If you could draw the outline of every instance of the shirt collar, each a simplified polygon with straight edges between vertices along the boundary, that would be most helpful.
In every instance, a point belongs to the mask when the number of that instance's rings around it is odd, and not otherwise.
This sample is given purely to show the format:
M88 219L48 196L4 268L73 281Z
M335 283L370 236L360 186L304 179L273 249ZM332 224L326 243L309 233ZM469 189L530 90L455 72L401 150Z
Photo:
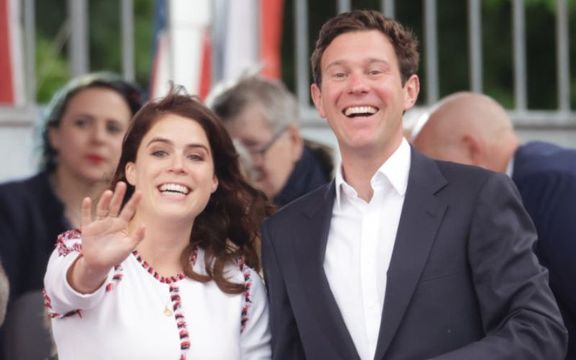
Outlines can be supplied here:
M411 149L407 141L403 138L399 146L392 154L378 169L372 177L371 184L373 188L386 179L395 191L403 197L406 192L411 161ZM343 177L342 169L342 165L337 167L335 175L336 195L336 203L340 208L342 196L347 195L352 195L356 196L357 192L347 183Z
M507 176L508 175L511 179L513 175L514 163L514 157L513 155L510 159L510 160L507 165L506 172Z

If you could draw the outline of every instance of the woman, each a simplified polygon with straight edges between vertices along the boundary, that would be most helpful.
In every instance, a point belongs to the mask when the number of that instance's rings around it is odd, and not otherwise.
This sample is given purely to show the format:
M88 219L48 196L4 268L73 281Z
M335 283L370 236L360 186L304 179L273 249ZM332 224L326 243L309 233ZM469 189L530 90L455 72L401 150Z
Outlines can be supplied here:
M82 202L82 229L62 235L50 259L45 279L46 305L51 314L55 340L60 359L270 359L268 317L265 290L258 274L259 264L256 248L259 225L268 208L263 195L248 185L241 176L237 155L224 127L211 111L192 98L173 92L163 99L146 104L135 117L123 143L122 155L113 180L114 190L106 190L98 203L93 221L89 197Z
M42 143L43 153L41 171L29 179L7 183L0 186L0 251L11 286L11 298L15 299L28 292L42 289L42 281L48 260L58 235L66 230L80 225L79 206L85 195L96 199L107 188L120 156L122 139L133 115L141 107L141 93L136 87L111 74L90 74L74 79L55 95L48 108L42 132Z

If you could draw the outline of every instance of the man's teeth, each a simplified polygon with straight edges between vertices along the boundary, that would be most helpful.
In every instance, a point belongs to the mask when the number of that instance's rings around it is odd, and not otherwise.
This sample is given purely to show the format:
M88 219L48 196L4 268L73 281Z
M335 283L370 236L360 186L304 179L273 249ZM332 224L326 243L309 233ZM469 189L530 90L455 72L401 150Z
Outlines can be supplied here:
M345 109L344 113L346 116L361 115L371 115L377 112L377 108L370 106L352 106L354 107L349 107Z
M177 184L164 184L159 187L159 188L161 192L170 192L181 193L185 195L189 193L190 189L185 186Z

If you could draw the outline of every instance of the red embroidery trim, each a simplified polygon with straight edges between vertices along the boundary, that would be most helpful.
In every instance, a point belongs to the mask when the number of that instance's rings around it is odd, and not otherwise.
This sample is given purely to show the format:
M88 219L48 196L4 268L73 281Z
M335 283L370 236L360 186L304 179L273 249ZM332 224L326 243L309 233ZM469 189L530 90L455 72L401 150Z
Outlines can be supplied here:
M66 243L73 240L79 240L81 236L81 232L77 229L73 229L75 230L70 230L58 235L56 242L56 247L59 256L66 256L72 252L81 253L81 242L76 242L71 245Z
M251 291L252 285L251 272L249 267L244 264L244 260L240 259L238 262L239 267L243 274L244 280L243 303L241 311L241 324L240 333L243 333L249 319L249 309L252 303L252 296Z
M181 297L179 293L179 288L176 283L186 277L184 273L179 273L173 276L163 276L161 275L141 257L141 256L136 249L132 252L136 259L148 273L152 275L156 280L169 285L169 292L175 319L179 333L181 354L180 359L185 360L187 351L190 347L189 334L186 322L185 317L182 311ZM192 250L190 257L190 262L193 267L196 262L198 250L196 246Z
M184 273L179 273L173 276L162 276L151 266L143 259L137 250L133 250L132 252L136 259L146 271L150 274L157 280L163 283L167 284L171 284L183 279L186 277ZM190 258L192 265L194 265L196 256L197 249L195 247Z
M42 291L44 306L46 308L48 316L53 319L61 319L72 316L76 315L80 317L82 317L82 312L78 309L70 311L64 314L61 314L53 311L51 300L45 289L42 290Z

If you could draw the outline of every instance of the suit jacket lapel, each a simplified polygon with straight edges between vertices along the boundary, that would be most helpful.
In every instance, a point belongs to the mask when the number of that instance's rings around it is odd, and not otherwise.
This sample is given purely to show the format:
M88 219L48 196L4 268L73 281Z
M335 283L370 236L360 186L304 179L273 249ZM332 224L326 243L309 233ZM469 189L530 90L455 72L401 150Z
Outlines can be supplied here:
M340 354L343 359L360 359L330 288L323 266L328 235L330 227L330 223L335 195L335 185L333 180L321 197L306 210L304 215L306 220L300 224L303 228L306 235L294 241L294 251L300 260L300 277L306 298L310 299L309 303L323 332L322 336L324 336L331 341L335 353Z
M435 197L435 193L447 184L434 161L426 158L412 150L411 167L408 186L388 274L387 286L375 359L383 359L394 337L415 290L433 244L436 232L441 222L447 206Z

